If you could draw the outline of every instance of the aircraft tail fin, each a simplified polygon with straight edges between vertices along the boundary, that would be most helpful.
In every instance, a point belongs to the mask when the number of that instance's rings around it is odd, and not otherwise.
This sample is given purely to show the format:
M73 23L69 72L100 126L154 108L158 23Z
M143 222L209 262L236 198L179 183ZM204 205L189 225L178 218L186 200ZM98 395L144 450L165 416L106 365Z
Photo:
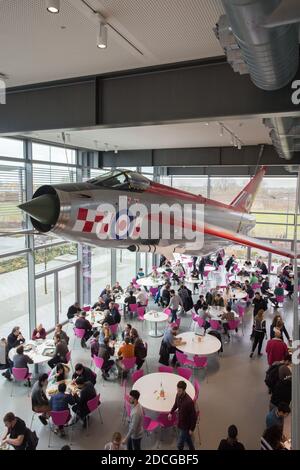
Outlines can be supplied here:
M266 167L262 166L256 174L250 181L234 199L230 205L235 208L243 212L250 212L253 203L257 192L260 186L262 180L266 172Z

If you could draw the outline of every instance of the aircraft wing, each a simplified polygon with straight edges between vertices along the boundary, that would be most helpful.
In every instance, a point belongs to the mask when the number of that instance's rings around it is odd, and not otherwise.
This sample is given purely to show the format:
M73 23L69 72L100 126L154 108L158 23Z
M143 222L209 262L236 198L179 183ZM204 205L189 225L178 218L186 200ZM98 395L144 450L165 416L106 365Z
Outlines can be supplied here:
M236 244L239 244L273 253L286 257L290 258L294 258L294 254L292 251L283 249L261 240L239 233L226 229L209 224L205 224L204 229L204 233L208 235L214 236L223 239L229 240ZM296 258L300 258L299 254Z

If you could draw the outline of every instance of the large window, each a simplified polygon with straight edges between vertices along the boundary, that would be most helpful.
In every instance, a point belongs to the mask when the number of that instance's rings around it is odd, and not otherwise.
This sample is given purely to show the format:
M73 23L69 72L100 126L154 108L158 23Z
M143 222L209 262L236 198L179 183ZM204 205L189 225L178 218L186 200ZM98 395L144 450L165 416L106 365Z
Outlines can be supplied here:
M37 325L41 323L47 331L48 330L54 328L55 324L54 284L54 274L44 276L36 280L36 315Z
M107 248L96 247L92 247L91 266L90 278L91 280L91 297L92 303L96 302L100 293L105 287L107 284L111 284L111 250Z
M199 194L203 196L203 197L207 197L207 181L208 181L207 177L193 177L185 176L183 177L172 177L172 186L179 189L195 194ZM167 184L169 183L165 183L163 184Z
M32 145L32 152L33 160L45 161L51 163L53 162L58 163L62 163L68 165L76 163L76 154L75 150L59 147L46 145L42 144L34 143Z
M15 139L5 138L0 137L0 157L22 158L24 157L23 152L23 141Z
M131 252L127 250L117 250L117 265L116 278L120 283L123 288L128 286L131 281L136 275L136 254Z

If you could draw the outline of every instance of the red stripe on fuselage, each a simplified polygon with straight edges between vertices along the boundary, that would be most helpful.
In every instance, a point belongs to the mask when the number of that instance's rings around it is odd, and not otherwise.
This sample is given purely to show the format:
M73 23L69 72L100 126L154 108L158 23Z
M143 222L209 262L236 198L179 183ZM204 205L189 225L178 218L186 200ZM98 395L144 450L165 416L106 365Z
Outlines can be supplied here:
M145 193L155 194L159 196L165 196L184 201L187 201L200 204L205 204L226 209L231 211L240 212L240 210L230 206L231 205L224 204L218 201L206 198L200 195L195 195L191 193L174 188L154 182L151 182L151 184Z

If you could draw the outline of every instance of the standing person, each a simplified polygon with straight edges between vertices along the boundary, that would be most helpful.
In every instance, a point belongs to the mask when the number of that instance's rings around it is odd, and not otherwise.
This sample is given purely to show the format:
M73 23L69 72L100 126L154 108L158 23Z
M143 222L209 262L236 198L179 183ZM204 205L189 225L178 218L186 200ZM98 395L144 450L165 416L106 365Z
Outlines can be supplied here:
M114 360L109 358L113 357L115 352L114 347L110 347L109 344L110 340L106 337L101 345L99 345L98 357L103 359L102 374L103 379L106 380L109 378L109 374L110 370L114 364Z
M280 427L283 433L284 423L284 418L286 418L290 413L290 407L287 403L283 402L281 402L268 413L266 417L266 429L267 429L275 425Z
M182 307L183 303L180 296L172 289L171 291L170 289L170 301L168 307L171 311L171 316L170 323L172 323L176 321L177 319L177 312L180 304Z
M132 450L141 450L141 442L143 435L144 430L143 427L143 423L144 417L143 410L139 402L140 393L136 390L131 390L129 393L130 399L130 403L132 406L130 417L129 429L127 434L125 438L123 439L122 444L127 444L127 449L131 451Z
M190 450L195 450L195 448L192 439L192 435L195 428L197 420L197 416L194 403L192 399L186 392L186 382L180 380L177 384L177 393L174 404L167 418L170 420L172 419L172 414L178 409L178 422L179 436L178 440L177 445L178 450L183 450L186 442Z
M0 343L0 369L6 369L6 371L2 373L2 376L6 378L7 380L12 381L11 375L9 367L8 348L8 344L6 338L1 338Z
M100 344L99 343L99 337L100 333L97 329L93 334L90 344L91 350L91 354L92 360L94 356L98 356L99 348Z
M220 442L218 449L222 451L227 450L245 450L245 448L243 444L239 442L237 438L238 434L238 430L236 426L235 425L231 425L228 429L228 435L226 439L222 439Z
M258 344L258 356L262 356L262 355L261 351L264 338L266 334L266 321L264 318L264 312L261 308L258 312L254 319L253 330L252 335L254 340L253 341L252 352L251 350L250 358L252 358L254 353L257 346Z
M204 274L205 266L206 262L205 264L205 259L206 258L202 257L199 263L199 275L201 276L202 282L203 283Z
M285 327L285 325L282 319L281 315L278 314L274 316L272 323L270 327L270 336L271 340L275 336L274 329L275 328L279 329L281 333L281 339L283 339L283 334L284 334L289 342L290 342L290 337Z
M225 265L225 268L228 273L229 271L233 265L235 261L235 256L233 253L230 258L227 261Z
M62 324L57 324L55 328L55 333L53 334L59 334L61 338L61 339L65 341L68 346L69 342L69 338L65 331L62 328Z
M256 292L253 301L253 307L254 305L253 314L254 318L257 315L258 311L262 309L262 310L266 311L268 307L267 306L267 302L266 300L262 298L261 294L258 292Z
M278 328L274 328L275 336L274 338L269 340L266 347L266 351L268 360L269 367L270 366L275 362L279 362L284 360L288 355L288 349L286 345L281 338L281 332Z

